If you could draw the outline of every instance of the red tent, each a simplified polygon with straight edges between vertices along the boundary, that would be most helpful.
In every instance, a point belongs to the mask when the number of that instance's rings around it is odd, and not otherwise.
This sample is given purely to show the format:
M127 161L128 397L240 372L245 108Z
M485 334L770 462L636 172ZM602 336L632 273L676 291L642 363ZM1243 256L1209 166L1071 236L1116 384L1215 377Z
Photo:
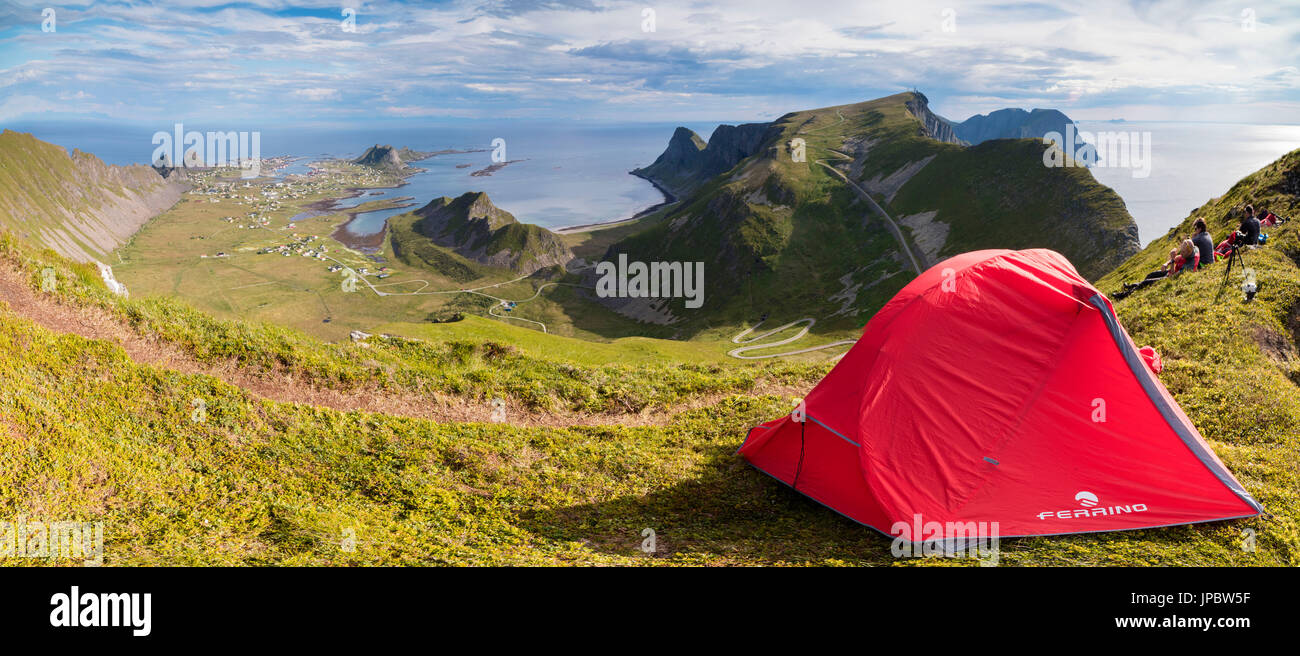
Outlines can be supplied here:
M1140 352L1115 316L1111 303L1055 251L980 250L943 261L908 284L868 322L859 341L807 396L800 412L752 428L739 452L755 467L849 518L891 535L896 522L997 522L1002 537L1136 529L1255 516L1263 510L1220 461L1152 371L1159 363L1153 351Z

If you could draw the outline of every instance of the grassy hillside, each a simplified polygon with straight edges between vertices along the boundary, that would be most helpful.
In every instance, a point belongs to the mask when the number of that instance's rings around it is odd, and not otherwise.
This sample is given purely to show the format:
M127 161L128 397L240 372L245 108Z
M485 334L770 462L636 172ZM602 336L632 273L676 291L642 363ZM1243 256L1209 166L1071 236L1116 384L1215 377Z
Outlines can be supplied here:
M449 423L268 401L206 375L184 374L134 361L112 343L53 332L0 306L0 514L105 522L105 564L373 565L416 564L683 564L972 565L970 561L892 559L887 539L831 513L743 464L734 452L749 425L786 412L793 401L786 395L748 393L757 376L775 377L795 389L809 388L826 368L567 365L487 343L454 342L360 346L330 346L285 329L212 320L168 301L124 301L107 295L89 269L27 250L8 238L0 242L4 266L18 265L34 291L40 267L59 270L61 304L105 308L143 333L180 346L198 359L232 359L253 370L296 372L294 377L347 388L376 383L395 389L416 381L474 399L498 393L549 406L662 403L663 423L643 426ZM1250 352L1225 369L1216 358L1231 347L1186 331L1186 316L1132 299L1120 307L1138 341L1157 343L1170 365L1164 379L1231 468L1275 516L1265 519L1134 532L1004 541L1000 564L1294 565L1300 562L1295 431L1300 394L1275 365ZM1272 305L1247 307L1242 320L1280 326ZM672 411L706 390L729 393L694 410ZM658 552L639 551L645 527L657 531ZM1259 531L1254 552L1239 548L1242 528ZM1243 311L1224 304L1204 330ZM1300 284L1286 287L1288 302L1300 295ZM1276 251L1269 261L1293 269ZM1245 404L1225 410L1227 399Z
M105 565L567 565L974 565L970 560L893 559L889 540L816 504L749 467L734 453L749 426L783 414L827 372L828 364L744 364L721 360L703 344L632 338L594 345L474 318L453 324L404 325L407 338L331 343L277 325L217 318L167 296L120 298L107 292L96 270L0 234L0 516L104 522ZM1300 225L1271 231L1270 244L1249 255L1263 285L1256 301L1245 304L1232 286L1220 297L1215 269L1150 286L1117 303L1120 319L1139 344L1153 344L1165 358L1162 380L1228 467L1271 514L1257 519L1118 533L1007 540L1001 544L1001 565L1300 565ZM1220 237L1233 206L1251 201L1290 217L1300 213L1299 150L1257 173L1202 208ZM1105 291L1159 263L1168 246L1158 241L1100 283ZM428 418L424 406L481 409L462 416L487 416L499 397L506 411L502 422ZM658 551L639 550L646 527L657 532ZM56 273L55 291L40 291L45 268ZM1255 549L1243 549L1246 529L1254 531ZM3 564L66 563L13 559Z
M456 198L441 197L412 212L391 218L389 242L395 255L408 264L425 267L458 280L468 280L481 275L482 267L466 266L470 262L503 268L526 275L546 267L562 267L574 258L562 238L539 225L519 223L513 215L495 206L484 192L467 192ZM435 251L440 247L447 250L441 254Z
M1121 198L1111 189L1097 183L1088 169L1071 167L1045 168L1042 163L1043 143L1032 139L987 141L971 148L945 149L900 188L889 205L900 217L938 210L936 218L949 228L946 241L938 253L941 258L978 249L1008 247L1044 247L1066 253L1084 276L1094 280L1115 268L1133 254L1136 246L1136 228Z

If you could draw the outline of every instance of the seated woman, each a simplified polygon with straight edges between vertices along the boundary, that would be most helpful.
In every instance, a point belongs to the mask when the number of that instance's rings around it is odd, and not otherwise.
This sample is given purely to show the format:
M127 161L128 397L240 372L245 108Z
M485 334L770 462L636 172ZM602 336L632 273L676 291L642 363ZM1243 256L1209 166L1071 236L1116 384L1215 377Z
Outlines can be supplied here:
M1200 259L1200 255L1199 248L1191 238L1184 238L1175 250L1176 256L1175 263L1172 272L1167 275L1171 278L1184 270L1189 269L1193 271L1197 270Z

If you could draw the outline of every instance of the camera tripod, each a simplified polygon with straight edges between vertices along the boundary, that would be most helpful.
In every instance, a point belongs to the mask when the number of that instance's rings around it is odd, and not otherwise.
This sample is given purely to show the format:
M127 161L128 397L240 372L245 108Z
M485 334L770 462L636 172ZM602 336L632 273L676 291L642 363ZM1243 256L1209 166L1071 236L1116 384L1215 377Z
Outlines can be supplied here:
M1234 262L1239 263L1239 267L1243 272L1247 270L1245 255L1246 244L1241 243L1241 239L1239 236L1234 242L1228 256L1223 279L1217 296L1221 296L1226 287L1230 277ZM1248 293L1247 301L1253 296L1253 293Z

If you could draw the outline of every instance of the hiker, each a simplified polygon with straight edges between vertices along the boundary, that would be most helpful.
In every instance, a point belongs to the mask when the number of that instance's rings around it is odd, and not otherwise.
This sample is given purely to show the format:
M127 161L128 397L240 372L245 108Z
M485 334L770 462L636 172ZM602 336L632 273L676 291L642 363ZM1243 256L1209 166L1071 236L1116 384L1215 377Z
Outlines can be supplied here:
M1215 248L1212 238L1208 232L1207 226L1203 218L1197 218L1194 224L1194 233L1192 239L1198 250L1199 256L1199 266L1205 266L1215 261Z
M1261 224L1260 220L1256 217L1254 209L1252 205L1247 205L1244 210L1246 215L1242 220L1237 230L1244 235L1244 245L1249 246L1256 246L1259 242Z
M1124 282L1125 289L1114 296L1117 298L1123 298L1137 289L1169 276L1175 269L1179 262L1178 248L1170 249L1168 260L1163 264L1159 270L1150 273L1142 280L1136 283Z
M1185 270L1190 268L1192 271L1196 271L1199 265L1200 257L1200 252L1195 242L1190 238L1184 238L1175 250L1176 256L1174 260L1173 268L1167 277L1172 277Z

